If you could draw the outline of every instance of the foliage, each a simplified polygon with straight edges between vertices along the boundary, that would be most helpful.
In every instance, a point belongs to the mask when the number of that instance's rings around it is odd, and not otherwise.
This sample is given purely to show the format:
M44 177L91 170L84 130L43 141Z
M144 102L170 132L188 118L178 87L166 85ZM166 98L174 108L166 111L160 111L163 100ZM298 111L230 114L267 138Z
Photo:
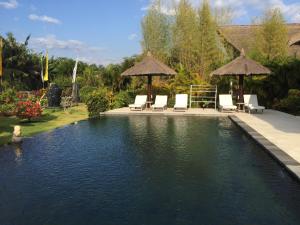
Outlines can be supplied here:
M77 83L78 81L79 86L83 87L86 86L97 87L104 86L103 82L104 82L101 76L104 73L105 69L105 68L100 66L98 67L95 65L90 65L90 66L85 68L82 73L82 75L77 78Z
M13 115L15 111L15 106L17 106L13 103L4 103L6 104L1 104L0 107L0 115L9 116Z
M223 40L218 34L218 30L217 23L209 5L208 1L204 1L199 9L195 9L188 0L180 0L176 7L175 16L167 16L162 12L161 1L158 0L153 2L142 22L143 39L142 43L144 52L150 50L156 57L173 66L181 65L190 72L202 75L202 78L208 78L208 74L227 60L231 58L231 47L228 51ZM230 10L221 10L215 10L216 13L222 12L223 16L217 21L220 23L226 23Z
M48 99L46 98L44 98L40 100L40 104L42 108L44 108L48 107Z
M142 27L143 39L142 43L143 51L146 52L150 51L156 57L164 62L167 62L167 59L170 55L170 33L168 17L162 12L161 0L155 0L149 9L146 16L142 19Z
M199 32L199 54L198 58L199 58L200 73L207 76L211 72L223 63L226 54L226 50L223 45L217 33L217 25L210 10L210 6L207 0L205 0L202 5L198 13L199 15L199 28L198 26Z
M6 38L3 38L3 64L4 72L3 79L8 82L17 89L30 90L35 89L35 85L39 78L38 74L39 68L39 61L40 59L38 54L35 54L29 51L27 46L30 36L27 37L25 43L18 43L12 33L8 33Z
M176 12L175 21L172 27L172 45L173 43L172 50L172 54L174 58L178 60L178 62L184 66L187 70L195 72L197 69L197 58L198 52L196 51L200 48L197 47L199 36L199 32L197 28L197 17L196 12L189 2L189 1L185 0L181 0L178 5Z
M7 88L9 89L5 89L1 94L0 92L0 114L7 116L13 115L15 111L15 107L17 99L15 90L13 89Z
M41 106L39 102L34 102L30 100L26 100L28 101L20 101L17 103L16 110L16 114L18 118L23 119L28 119L29 121L33 119L39 118L42 114L42 110Z
M282 99L277 103L274 106L274 108L280 110L297 115L300 115L300 90L296 89L290 89L287 97L283 99Z
M104 112L109 109L110 103L109 97L108 96L108 92L105 90L101 90L97 89L99 90L94 91L91 93L90 93L86 102L87 107L89 115L89 117L99 117L101 112Z
M270 62L277 62L279 63L283 61L287 58L288 48L288 31L282 14L280 9L273 9L267 11L263 17L261 23L261 27L257 28L256 35L256 40L254 44L253 54L252 52L253 57L263 63Z
M81 102L82 102L86 103L88 99L90 94L94 91L98 89L95 87L90 86L86 86L82 88L81 88L79 92Z
M10 88L6 89L0 93L0 102L1 106L3 104L15 103L16 101L16 91L13 89Z
M112 104L112 108L119 108L126 107L134 101L134 96L133 94L128 92L129 91L123 91L119 92L116 96L114 96Z

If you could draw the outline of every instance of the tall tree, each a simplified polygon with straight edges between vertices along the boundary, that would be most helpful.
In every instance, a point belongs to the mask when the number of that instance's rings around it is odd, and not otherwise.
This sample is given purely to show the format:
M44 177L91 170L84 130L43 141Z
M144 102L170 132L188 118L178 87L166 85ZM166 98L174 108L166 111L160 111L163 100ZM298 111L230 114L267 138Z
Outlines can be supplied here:
M199 31L199 58L200 72L202 75L206 75L213 70L215 65L220 63L223 60L224 54L222 51L223 47L221 41L218 36L217 31L217 25L211 12L210 6L207 0L205 0L202 5L198 12L199 16L199 23L198 27Z
M267 10L261 21L261 26L257 29L256 34L256 40L254 44L254 47L257 59L264 62L276 61L279 62L286 58L288 53L288 33L285 21L281 12L280 9Z
M198 51L197 44L199 37L199 33L197 27L197 16L196 12L189 2L189 1L185 0L181 0L178 5L176 11L175 22L172 31L173 52L172 52L179 62L181 64L189 71L196 72L197 70L197 59Z
M166 62L169 55L169 47L170 41L169 24L168 19L166 15L162 13L161 6L161 0L155 0L150 7L148 11L146 16L142 19L142 32L143 36L142 45L144 52L151 51L153 55L165 62Z

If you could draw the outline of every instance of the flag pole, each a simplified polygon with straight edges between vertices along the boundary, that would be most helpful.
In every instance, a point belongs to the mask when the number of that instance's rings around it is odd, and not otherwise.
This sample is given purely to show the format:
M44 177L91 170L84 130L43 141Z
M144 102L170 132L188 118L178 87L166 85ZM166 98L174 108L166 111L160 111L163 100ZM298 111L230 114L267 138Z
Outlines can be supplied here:
M49 78L48 69L49 62L48 61L48 50L46 50L46 60L45 71L43 79L43 88L44 86L44 82L48 82Z
M43 69L44 71L43 66L43 55L41 55L40 64L41 62L41 72L40 76L41 74L42 86L44 90L44 73Z
M2 92L2 88L3 74L3 59L2 57L3 53L2 55L3 49L3 41L1 36L0 38L0 92Z
M76 59L75 65L73 70L72 81L72 101L75 103L79 102L78 101L78 89L76 81L77 72L78 62L78 56Z

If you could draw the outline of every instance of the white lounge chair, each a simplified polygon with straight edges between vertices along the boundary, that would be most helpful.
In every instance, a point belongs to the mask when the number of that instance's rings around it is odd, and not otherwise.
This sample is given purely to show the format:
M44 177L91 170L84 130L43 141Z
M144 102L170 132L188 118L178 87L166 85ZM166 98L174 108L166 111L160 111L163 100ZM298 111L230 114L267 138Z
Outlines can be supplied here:
M221 111L226 110L237 110L237 106L233 105L232 96L229 94L222 94L224 95L219 95L219 108Z
M186 94L176 94L176 99L174 107L174 111L183 111L187 110L188 106L188 95Z
M155 99L155 104L150 107L154 110L163 110L167 108L167 102L168 96L158 95L157 95Z
M255 112L261 111L262 114L265 109L265 107L263 106L259 106L258 104L257 95L244 95L244 102L245 110L249 112L250 115L251 111L257 111Z
M135 99L135 100L134 104L130 104L129 106L130 110L138 110L142 111L146 106L147 96L145 95L137 95Z

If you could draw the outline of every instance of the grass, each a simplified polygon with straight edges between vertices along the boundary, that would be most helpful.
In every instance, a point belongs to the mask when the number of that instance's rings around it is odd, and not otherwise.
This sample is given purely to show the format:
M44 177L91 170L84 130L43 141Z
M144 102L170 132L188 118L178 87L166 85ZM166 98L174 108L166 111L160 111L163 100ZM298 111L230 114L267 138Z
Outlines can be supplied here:
M22 128L22 136L29 137L42 132L50 131L56 128L78 121L88 118L88 115L86 107L84 104L79 104L79 105L71 108L65 111L62 109L45 109L41 118L37 121L29 122L25 120L21 120L16 117L0 117L0 146L11 142L12 134L15 125L20 125Z

